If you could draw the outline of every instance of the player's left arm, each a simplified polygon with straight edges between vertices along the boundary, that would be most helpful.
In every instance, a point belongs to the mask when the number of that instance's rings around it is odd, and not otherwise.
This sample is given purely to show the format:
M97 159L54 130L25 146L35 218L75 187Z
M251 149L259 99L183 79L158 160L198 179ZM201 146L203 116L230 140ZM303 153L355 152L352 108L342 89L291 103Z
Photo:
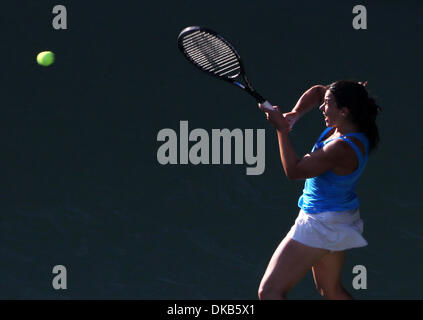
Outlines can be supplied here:
M269 121L275 128L277 132L280 155L282 163L286 176L290 179L294 180L305 179L318 176L329 170L333 169L343 163L346 157L350 156L349 147L341 140L335 140L325 145L324 147L317 150L310 154L307 154L300 159L296 154L294 149L290 141L289 136L290 126L287 120L277 106L274 106L274 110L269 112L259 104L259 108L266 113L267 118Z
M304 155L301 159L297 157L294 149L291 144L288 134L278 130L277 132L278 136L279 147L282 164L286 175L289 179L296 180L305 179L318 176L329 170L332 170L344 161L345 155L350 153L345 149L349 147L339 139L326 144L323 148L318 149L312 153Z

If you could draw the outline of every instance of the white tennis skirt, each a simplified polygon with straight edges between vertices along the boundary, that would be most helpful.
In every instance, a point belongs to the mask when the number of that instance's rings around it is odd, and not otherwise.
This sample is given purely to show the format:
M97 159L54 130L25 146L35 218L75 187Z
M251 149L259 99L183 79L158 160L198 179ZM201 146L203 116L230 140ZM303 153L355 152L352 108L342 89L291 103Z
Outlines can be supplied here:
M366 246L369 243L362 237L363 229L363 222L360 217L359 208L354 210L342 211L332 211L310 214L306 213L301 209L295 223L287 234L288 237L308 246L313 247L326 249L332 251L342 251L348 249Z

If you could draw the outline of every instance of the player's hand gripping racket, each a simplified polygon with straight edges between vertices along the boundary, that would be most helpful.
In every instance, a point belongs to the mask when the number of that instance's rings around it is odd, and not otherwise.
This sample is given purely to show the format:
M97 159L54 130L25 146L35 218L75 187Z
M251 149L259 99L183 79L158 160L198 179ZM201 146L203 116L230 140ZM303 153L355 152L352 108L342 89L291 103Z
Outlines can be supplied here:
M209 29L197 26L191 26L182 30L178 37L178 47L187 59L201 70L209 74L234 84L248 93L255 98L257 102L261 104L266 110L273 111L273 106L254 89L246 76L245 71L240 56L231 44L221 36ZM242 79L244 83L240 83Z

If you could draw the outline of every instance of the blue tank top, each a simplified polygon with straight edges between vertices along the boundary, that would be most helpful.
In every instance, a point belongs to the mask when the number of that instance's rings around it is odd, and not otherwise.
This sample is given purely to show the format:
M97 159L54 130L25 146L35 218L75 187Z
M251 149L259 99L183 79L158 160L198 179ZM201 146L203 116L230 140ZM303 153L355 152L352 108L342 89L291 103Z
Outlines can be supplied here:
M346 175L338 175L331 170L329 170L319 176L307 179L306 180L303 192L298 201L298 206L307 213L317 213L327 211L337 211L352 210L359 207L359 202L355 191L355 187L366 165L369 151L369 143L365 134L356 132L348 134L325 141L321 141L329 131L334 128L328 127L323 132L313 147L312 152L322 147L330 141L337 139L341 139L349 144L353 149L357 155L359 164L357 169L353 173ZM360 140L365 145L365 156L351 140L347 138L349 135Z

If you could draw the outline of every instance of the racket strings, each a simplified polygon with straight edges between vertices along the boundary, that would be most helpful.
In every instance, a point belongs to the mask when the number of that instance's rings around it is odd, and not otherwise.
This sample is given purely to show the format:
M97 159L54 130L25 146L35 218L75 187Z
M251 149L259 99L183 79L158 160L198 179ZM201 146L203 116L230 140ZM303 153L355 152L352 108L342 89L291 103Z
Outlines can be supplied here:
M211 34L201 31L197 31L185 36L182 41L183 48L187 56L198 66L204 70L215 74L216 75L232 78L238 76L240 72L240 65L238 57L228 45L219 38Z

